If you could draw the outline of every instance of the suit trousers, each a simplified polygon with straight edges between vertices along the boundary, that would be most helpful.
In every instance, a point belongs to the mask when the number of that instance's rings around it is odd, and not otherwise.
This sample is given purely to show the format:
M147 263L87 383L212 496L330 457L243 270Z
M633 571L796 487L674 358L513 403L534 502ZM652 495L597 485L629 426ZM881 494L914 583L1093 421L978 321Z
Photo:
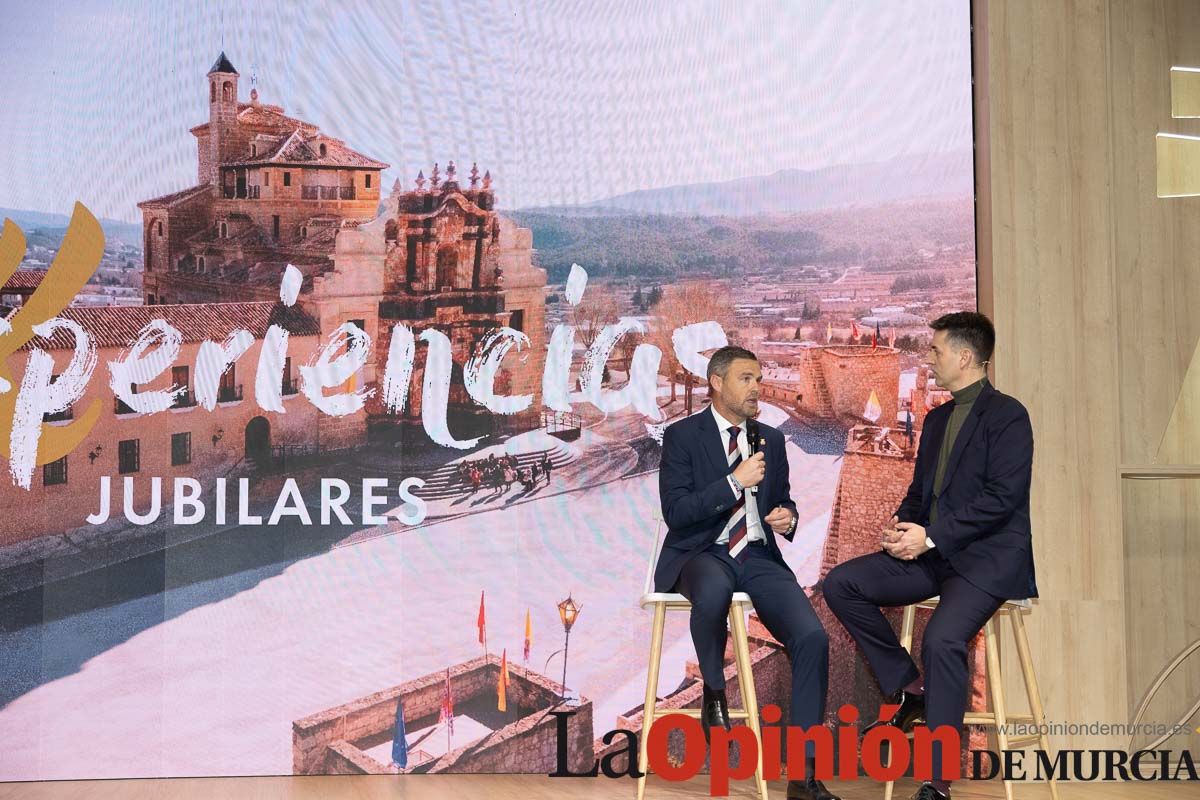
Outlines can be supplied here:
M911 561L897 559L883 551L856 558L832 568L821 585L826 602L862 650L885 694L890 696L922 675L909 653L903 648L880 607L907 605L941 595L925 631L921 645L927 725L932 730L946 724L961 732L968 699L967 644L1004 603L1004 598L993 596L964 579L935 549ZM934 746L935 778L940 764L940 747Z
M774 638L783 644L791 664L791 691L789 724L807 727L823 724L828 677L828 638L806 595L791 572L773 558L766 545L757 541L747 545L745 559L740 563L730 557L726 544L714 544L689 559L682 569L676 589L691 602L690 628L704 682L711 689L724 690L724 659L727 634L726 623L733 593L741 590L749 595L759 618Z

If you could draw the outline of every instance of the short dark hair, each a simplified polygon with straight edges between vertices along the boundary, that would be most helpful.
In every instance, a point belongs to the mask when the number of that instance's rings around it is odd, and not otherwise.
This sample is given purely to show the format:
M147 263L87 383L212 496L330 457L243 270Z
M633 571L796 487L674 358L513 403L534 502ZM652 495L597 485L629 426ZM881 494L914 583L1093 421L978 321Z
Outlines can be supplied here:
M715 375L724 378L733 361L740 359L752 360L757 362L757 357L753 352L741 347L727 345L716 350L710 358L707 367L706 378L711 388L711 378Z
M944 314L930 323L930 328L936 331L946 331L947 338L957 345L970 348L980 366L989 363L993 354L995 343L995 329L990 319L982 313L966 311Z

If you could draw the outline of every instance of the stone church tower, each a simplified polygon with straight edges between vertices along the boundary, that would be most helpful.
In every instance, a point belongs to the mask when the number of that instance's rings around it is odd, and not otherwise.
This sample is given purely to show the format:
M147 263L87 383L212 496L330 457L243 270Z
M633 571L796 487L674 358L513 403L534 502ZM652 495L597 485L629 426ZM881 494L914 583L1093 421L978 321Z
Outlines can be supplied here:
M209 117L208 158L200 158L198 182L218 185L219 165L232 160L237 153L238 78L239 74L222 51L208 74L209 92Z

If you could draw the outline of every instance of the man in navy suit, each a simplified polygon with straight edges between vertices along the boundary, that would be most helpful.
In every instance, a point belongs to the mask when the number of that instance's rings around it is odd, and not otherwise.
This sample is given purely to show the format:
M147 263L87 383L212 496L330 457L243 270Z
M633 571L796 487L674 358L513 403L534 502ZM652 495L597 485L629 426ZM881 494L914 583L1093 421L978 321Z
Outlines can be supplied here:
M888 529L882 532L882 551L850 560L832 569L821 586L826 602L861 647L885 693L893 695L900 708L887 723L909 730L922 718L931 730L946 724L961 731L968 693L967 644L1007 599L1036 598L1029 503L1034 440L1029 417L1021 402L992 388L985 374L996 341L993 325L982 313L958 312L935 319L929 360L937 385L951 391L954 400L930 411L923 426L912 482ZM901 645L879 607L907 605L934 596L941 596L922 639L923 673ZM919 788L913 800L944 800L950 796L950 782L941 779L939 744L935 743L934 778Z
M692 604L690 626L704 683L702 723L706 734L714 723L729 728L723 661L726 641L726 620L734 591L747 592L763 625L784 645L791 663L792 681L789 724L806 728L823 723L828 671L828 638L806 595L781 555L775 536L793 539L798 519L795 503L791 500L784 437L777 429L757 422L759 385L763 377L755 354L739 347L722 347L713 354L706 369L712 401L710 408L672 424L665 430L659 481L662 512L669 529L655 571L655 591L683 593ZM839 800L813 776L811 747L804 780L789 780L788 800Z

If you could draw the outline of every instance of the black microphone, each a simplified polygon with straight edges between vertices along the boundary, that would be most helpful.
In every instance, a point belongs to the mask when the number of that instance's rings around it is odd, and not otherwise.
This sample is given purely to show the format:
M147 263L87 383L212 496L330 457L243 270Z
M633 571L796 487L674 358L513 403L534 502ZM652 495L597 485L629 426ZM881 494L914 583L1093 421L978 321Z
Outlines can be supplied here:
M756 420L752 418L747 418L746 426L750 455L752 457L761 450L762 442L760 434L759 425ZM752 495L757 496L757 484L749 490Z

